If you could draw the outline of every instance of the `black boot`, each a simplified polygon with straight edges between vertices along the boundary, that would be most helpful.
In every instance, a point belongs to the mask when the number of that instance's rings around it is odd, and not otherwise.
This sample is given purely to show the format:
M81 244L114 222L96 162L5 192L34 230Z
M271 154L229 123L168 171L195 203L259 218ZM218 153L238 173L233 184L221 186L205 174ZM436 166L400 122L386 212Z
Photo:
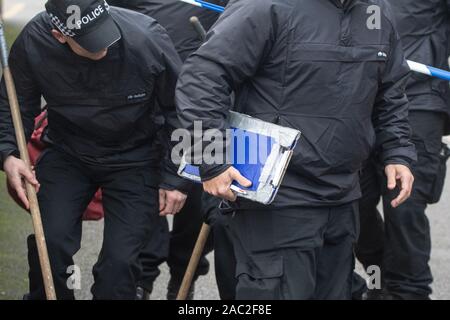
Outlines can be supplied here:
M138 286L136 290L136 300L150 300L151 292L152 294L152 288L151 290L147 290L147 289L140 286Z
M181 286L182 280L182 278L174 277L172 276L168 284L167 290L167 300L176 300L179 291ZM194 300L195 286L195 281L194 279L189 290L186 300Z
M390 300L384 291L385 290L379 289L371 289L366 292L363 297L363 300Z

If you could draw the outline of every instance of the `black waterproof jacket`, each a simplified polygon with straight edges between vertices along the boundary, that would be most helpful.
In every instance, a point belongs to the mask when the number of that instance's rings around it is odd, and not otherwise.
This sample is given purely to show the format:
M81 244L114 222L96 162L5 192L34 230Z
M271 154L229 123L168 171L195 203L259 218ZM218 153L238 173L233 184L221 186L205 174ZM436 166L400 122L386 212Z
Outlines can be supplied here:
M177 0L110 0L107 2L111 5L121 7L139 12L150 16L155 19L166 29L183 61L202 44L198 34L190 23L189 19L193 16L197 16L206 30L209 30L219 17L218 13L204 8L200 8ZM227 4L229 0L213 0L208 2L223 6Z
M178 125L174 103L175 88L181 61L166 31L152 18L131 11L112 7L110 12L122 34L122 39L110 47L106 57L98 61L89 60L76 55L67 45L59 43L50 33L53 27L47 12L39 13L24 29L12 47L9 60L17 91L27 138L31 136L34 126L34 118L40 113L41 95L46 100L48 107L48 130L46 137L54 146L86 163L99 166L124 167L147 165L155 167L161 164L161 147L156 134L162 129L154 120L162 114L155 106L156 101L165 114L168 132ZM0 90L0 166L8 155L18 153L3 79ZM165 161L163 185L167 188L185 189L190 185L176 175L176 167L169 161Z
M192 129L194 120L202 120L204 129L215 128L226 130L228 110L233 109L267 121L301 130L303 134L273 206L326 206L347 203L360 198L359 173L363 162L375 148L382 164L408 164L416 158L415 150L410 140L410 127L408 121L408 101L405 94L405 86L409 72L400 42L391 17L383 1L348 0L344 6L340 0L232 0L209 34L207 42L187 59L179 78L176 96L178 114L183 126ZM206 180L216 176L226 169L228 165L202 165L201 170L202 178ZM381 29L373 28L369 6L376 4L381 8ZM233 90L237 93L234 106L230 94Z
M447 70L449 69L448 59L449 53L450 0L426 0L421 1L413 0L389 0L397 25L405 53L406 58L418 62L435 67ZM424 110L442 112L450 114L450 108L447 99L449 86L449 82L417 73L413 73L407 84L407 94L410 101L411 110Z

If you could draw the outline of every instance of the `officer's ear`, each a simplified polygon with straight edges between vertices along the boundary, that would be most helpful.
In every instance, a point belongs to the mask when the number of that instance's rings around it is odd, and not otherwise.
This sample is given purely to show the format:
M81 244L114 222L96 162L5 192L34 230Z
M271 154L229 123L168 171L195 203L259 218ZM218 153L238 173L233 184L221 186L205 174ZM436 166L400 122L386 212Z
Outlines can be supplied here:
M61 44L65 44L67 41L65 37L62 33L55 29L53 29L52 28L51 33L55 39L59 41Z

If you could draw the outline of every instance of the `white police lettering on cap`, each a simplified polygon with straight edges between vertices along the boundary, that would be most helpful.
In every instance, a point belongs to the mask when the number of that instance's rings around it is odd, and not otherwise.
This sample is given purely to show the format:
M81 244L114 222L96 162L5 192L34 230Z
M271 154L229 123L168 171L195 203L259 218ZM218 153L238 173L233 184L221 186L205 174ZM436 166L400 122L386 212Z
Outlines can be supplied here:
M95 20L100 16L106 11L109 11L109 6L105 0L104 4L97 7L89 13L81 18L80 20L76 22L77 26L77 29L81 29L82 25L86 25Z

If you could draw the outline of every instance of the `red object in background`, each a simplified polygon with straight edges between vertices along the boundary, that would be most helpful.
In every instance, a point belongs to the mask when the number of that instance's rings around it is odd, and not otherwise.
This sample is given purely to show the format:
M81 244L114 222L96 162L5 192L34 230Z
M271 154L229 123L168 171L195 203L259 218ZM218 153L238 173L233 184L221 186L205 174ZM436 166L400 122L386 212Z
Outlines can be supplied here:
M47 112L43 111L35 120L35 129L32 135L31 139L28 144L28 149L32 165L34 165L41 154L45 150L46 146L41 140L41 137L48 123L47 118ZM103 208L102 203L102 194L100 189L99 189L83 215L83 220L91 220L89 221L101 220L104 216ZM18 205L25 209L19 198L17 196L16 192L7 184L8 193Z

